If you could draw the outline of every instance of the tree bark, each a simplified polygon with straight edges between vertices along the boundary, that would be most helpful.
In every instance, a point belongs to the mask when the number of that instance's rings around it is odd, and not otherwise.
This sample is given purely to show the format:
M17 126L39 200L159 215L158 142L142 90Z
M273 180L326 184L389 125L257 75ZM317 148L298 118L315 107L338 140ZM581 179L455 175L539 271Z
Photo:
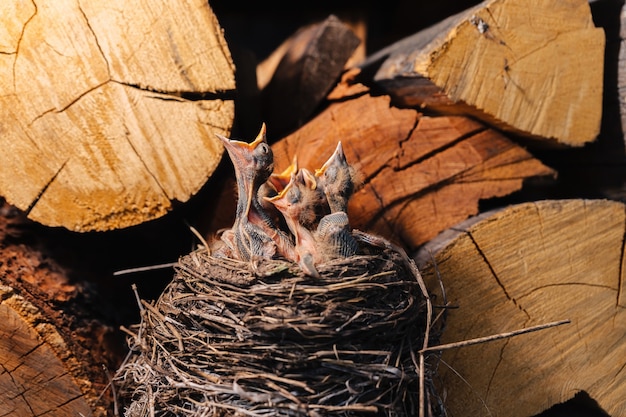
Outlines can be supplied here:
M219 24L205 1L188 3L149 1L135 6L123 1L107 2L88 1L38 4L33 3L2 14L2 25L7 29L0 41L0 134L0 193L12 204L27 212L30 218L48 226L61 226L75 231L110 230L138 224L162 216L170 210L173 200L185 201L205 183L220 161L223 149L214 133L229 134L234 118L234 67Z
M360 67L364 69L379 67L373 81L394 97L396 105L429 108L447 113L472 115L497 128L534 139L548 145L581 146L596 139L600 129L602 107L604 31L594 26L588 3L584 0L518 2L510 0L488 0L384 49L368 58Z
M457 416L496 416L525 417L539 413L555 404L564 402L583 390L610 416L626 414L626 373L623 366L626 353L626 299L624 269L625 206L621 203L604 200L547 200L511 206L494 213L487 213L450 229L420 249L416 258L433 291L438 285L431 256L442 281L449 305L447 324L441 343L457 342L566 319L571 320L569 324L497 341L445 351L442 358L447 365L439 368L450 414ZM440 293L434 304L443 304Z

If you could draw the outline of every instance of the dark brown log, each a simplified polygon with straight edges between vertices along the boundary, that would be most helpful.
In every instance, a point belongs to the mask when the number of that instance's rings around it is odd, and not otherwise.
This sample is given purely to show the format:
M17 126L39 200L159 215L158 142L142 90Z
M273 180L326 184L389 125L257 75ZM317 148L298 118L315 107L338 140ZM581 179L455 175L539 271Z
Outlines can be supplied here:
M124 352L122 339L103 313L112 308L101 302L92 285L69 278L79 271L67 269L55 261L38 236L33 234L22 213L3 203L0 218L0 319L0 415L20 417L49 415L60 416L105 416L112 410L113 393L107 389L108 375L114 374Z
M264 120L272 129L275 135L284 135L304 124L338 80L346 64L361 41L352 30L332 14L322 22L301 29L281 47L285 51L267 86L262 90L263 114ZM261 80L266 77L256 76Z

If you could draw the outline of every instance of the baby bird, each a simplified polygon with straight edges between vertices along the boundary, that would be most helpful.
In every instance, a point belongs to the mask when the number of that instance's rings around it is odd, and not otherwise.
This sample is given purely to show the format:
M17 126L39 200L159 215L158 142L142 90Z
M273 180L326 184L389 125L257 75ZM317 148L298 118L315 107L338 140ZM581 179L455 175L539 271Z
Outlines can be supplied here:
M302 208L298 217L298 222L309 230L315 230L318 226L320 219L324 216L330 213L325 193L313 173L305 168L301 168L298 172L298 177L295 184L299 189L302 195Z
M354 170L347 162L342 146L341 142L338 142L336 149L329 159L323 165L323 166L315 171L315 176L326 197L331 213L340 212L347 212L348 201L354 191L355 174Z
M272 173L266 182L261 185L258 192L258 199L263 209L270 217L274 223L276 225L281 228L286 228L284 221L275 206L266 200L264 197L273 197L283 190L289 181L292 173L296 173L298 169L297 162L297 157L294 156L292 163L285 170L280 173Z
M336 149L329 159L324 163L322 167L316 170L315 175L319 188L322 189L331 213L322 217L317 228L315 236L321 251L329 259L352 256L358 253L358 244L352 235L347 214L348 201L354 192L355 171L347 162L341 142L338 142Z
M282 214L289 229L295 238L295 256L291 259L298 263L303 272L308 275L314 277L320 277L315 265L323 260L312 232L302 225L299 221L302 211L307 208L306 202L303 198L302 188L304 185L304 180L301 171L296 174L292 174L290 182L285 187L279 194L271 198L265 197L267 201L272 203Z
M257 137L251 144L217 135L224 145L234 166L238 193L236 215L232 231L224 234L222 240L227 246L232 247L232 253L242 260L249 261L256 257L272 258L276 255L287 257L292 256L294 249L293 244L285 233L275 227L271 219L263 209L258 199L258 192L261 184L265 183L272 173L273 169L273 153L266 140L266 127L264 122Z

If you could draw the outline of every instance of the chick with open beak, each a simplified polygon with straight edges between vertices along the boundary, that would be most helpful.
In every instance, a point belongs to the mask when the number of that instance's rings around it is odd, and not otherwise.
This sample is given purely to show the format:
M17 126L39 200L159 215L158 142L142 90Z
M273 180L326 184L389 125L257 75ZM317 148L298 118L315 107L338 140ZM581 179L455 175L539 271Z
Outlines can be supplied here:
M229 155L234 167L238 193L236 210L232 233L228 233L227 245L234 245L231 252L239 259L249 261L256 257L271 258L278 256L288 257L293 255L294 247L287 234L278 229L263 208L258 198L259 189L268 179L273 171L274 164L272 151L266 139L266 127L264 122L255 140L250 143L234 140L218 135Z
M258 192L258 199L263 209L271 218L275 225L282 229L286 229L283 218L274 205L267 201L264 197L273 197L279 194L285 187L289 183L292 173L296 173L298 169L297 159L295 156L292 162L286 169L279 173L272 173L266 182L261 185Z
M266 200L274 205L282 214L289 229L295 238L295 255L291 260L298 263L303 272L309 276L320 277L315 265L323 260L317 246L317 244L312 232L302 225L299 220L302 211L307 209L307 203L303 198L302 187L304 184L301 171L291 175L291 180L279 194L271 198L265 197Z

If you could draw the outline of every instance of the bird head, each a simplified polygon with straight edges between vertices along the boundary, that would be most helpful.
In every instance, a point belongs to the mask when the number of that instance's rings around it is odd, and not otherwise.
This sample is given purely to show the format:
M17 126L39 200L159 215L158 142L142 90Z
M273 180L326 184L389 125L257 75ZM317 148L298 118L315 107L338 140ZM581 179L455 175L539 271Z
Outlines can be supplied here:
M274 164L273 159L273 152L266 139L266 125L263 123L260 131L256 138L253 142L249 143L242 141L230 139L218 134L216 134L223 144L228 153L236 171L241 174L244 178L250 179L259 179L265 182L272 172Z
M342 172L349 168L343 149L341 142L339 141L334 152L320 168L315 170L315 177L324 178L325 182L330 183L338 180Z
M315 176L317 180L321 184L332 212L339 211L346 211L347 207L347 203L354 190L354 170L347 162L342 146L341 142L338 142L336 149L328 160L323 165L323 166L315 171Z
M301 193L296 184L297 173L292 173L290 176L290 180L283 189L276 196L270 197L262 197L267 201L273 204L285 217L294 217L294 209L301 201Z
M253 198L256 198L256 193L259 186L269 178L273 170L273 152L266 139L266 127L264 122L259 133L254 141L250 143L227 138L221 135L216 134L223 144L229 155L234 167L238 187L242 193L246 195L245 207L243 215L247 215Z

